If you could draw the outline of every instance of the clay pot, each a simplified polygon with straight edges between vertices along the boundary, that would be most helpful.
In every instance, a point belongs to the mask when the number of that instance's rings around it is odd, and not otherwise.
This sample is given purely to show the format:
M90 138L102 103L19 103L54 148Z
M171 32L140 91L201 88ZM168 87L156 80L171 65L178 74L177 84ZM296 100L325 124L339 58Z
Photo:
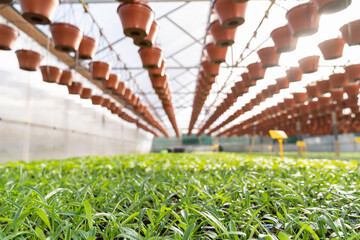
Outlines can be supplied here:
M313 110L315 110L319 108L319 102L317 101L310 101L308 104L310 109Z
M164 76L156 77L152 77L150 78L152 85L154 89L165 89L166 87L167 81L167 77L165 74Z
M263 68L267 68L271 67L278 66L280 55L280 54L276 52L276 48L274 47L266 47L261 49L257 52L257 53L261 61Z
M162 60L162 62L160 68L156 69L149 69L148 72L150 77L159 77L164 76L166 68L166 64L165 60Z
M337 73L329 76L329 81L332 89L333 88L341 88L345 86L348 82L348 79L345 73Z
M289 68L286 72L287 77L289 80L289 82L296 82L301 80L302 79L302 75L303 73L300 67L293 67Z
M314 34L318 31L320 16L316 10L315 4L311 2L307 2L309 3L300 4L294 7L287 12L286 17L289 23L289 26L292 33L294 37L298 38L300 37L309 36Z
M80 98L83 99L90 99L92 94L92 89L88 88L83 88L82 93L81 91Z
M317 10L319 14L330 14L338 12L343 10L348 7L351 3L353 1L349 0L314 0L313 3L314 1Z
M275 48L278 53L281 53L290 52L296 49L297 41L298 43L298 38L294 38L292 35L290 28L287 24L284 26L280 27L273 30L270 35L275 45Z
M345 101L344 99L344 104L346 108L353 107L358 107L358 98L356 97L351 97L347 99Z
M232 0L215 0L213 6L216 13L219 18L221 24L223 28L235 28L241 25L245 22L245 15L247 7L247 1L240 2L236 2Z
M344 40L346 41L349 46L358 45L360 44L360 19L359 19L344 25L340 29L341 32Z
M331 88L332 90L330 83L330 81L328 80L322 80L317 82L316 83L318 88L321 94L324 94L330 92Z
M312 73L318 71L318 65L320 57L318 56L308 56L310 57L306 57L298 61L298 62L303 73Z
M357 83L348 83L344 88L344 90L350 98L351 97L357 97L359 94L359 89L360 85Z
M119 82L117 89L114 91L114 94L121 95L119 96L124 96L125 94L126 87L124 82Z
M204 61L203 63L202 61L202 66L204 70L205 76L210 78L212 77L216 77L219 73L220 68L220 64L213 64L208 61Z
M13 0L0 0L0 4L7 4L12 3Z
M249 73L245 73L247 72L241 74L243 85L244 83L245 88L250 88L248 87L254 86L256 85L256 81L254 81L250 80L250 78Z
M11 50L13 44L17 38L18 36L18 31L16 30L12 27L6 24L0 24L0 50Z
M335 39L330 39L323 42L318 45L318 46L322 53L325 60L329 60L336 59L342 57L344 48L345 42L342 38L333 38Z
M93 38L88 36L83 36L79 46L78 55L79 59L92 59L96 53L97 46L97 42L96 39Z
M155 41L159 31L159 27L155 20L152 24L151 26L149 34L144 38L143 39L139 38L138 39L134 39L134 44L142 48L146 48L151 47L155 44Z
M207 53L208 59L212 64L220 64L226 61L226 57L228 49L228 47L217 47L214 43L210 43L206 45L205 49Z
M22 15L27 21L33 24L37 24L46 25L51 23L51 20L55 12L55 11L59 4L59 0L33 1L35 0L20 0L20 3Z
M19 64L20 69L27 71L35 71L39 68L41 60L42 60L42 56L38 53L34 51L22 49L20 50L18 50L15 52L17 56Z
M55 49L65 52L76 52L78 49L82 39L83 35L81 31L77 26L67 23L58 23L60 22L51 24L50 30L52 35L55 46Z
M101 96L95 95L91 97L92 103L94 105L101 105L103 102L103 97Z
M308 94L309 98L315 98L320 96L320 92L317 85L309 85L305 87L307 91L307 96Z
M342 89L333 89L330 91L331 95L331 99L334 101L339 101L343 100L343 98L344 90Z
M62 74L62 70L59 68L52 66L42 66L40 67L43 79L43 81L51 83L59 83Z
M287 77L284 77L276 79L276 84L279 90L289 88L289 79Z
M319 106L322 107L330 104L331 102L331 98L326 96L320 96L318 99Z
M162 63L163 57L163 52L161 48L154 46L153 47L145 48L140 48L139 51L140 57L142 61L144 69L156 69L160 68Z
M118 77L116 74L110 74L108 80L106 80L105 85L105 87L106 89L115 90L117 89L119 84Z
M345 72L350 82L354 82L358 80L360 80L360 64L354 64L352 65L346 66L345 68Z
M132 93L131 89L127 88L126 87L125 93L123 97L124 100L126 101L130 101L131 97L132 97Z
M233 45L235 39L237 28L230 29L226 29L222 27L219 21L220 20L214 20L210 25L210 32L214 39L216 47L227 47Z
M71 70L63 70L59 83L61 85L70 86L72 82L72 74Z
M307 93L303 92L296 92L298 93L293 93L293 97L294 97L296 103L304 103L307 99Z
M295 100L292 98L284 98L284 103L286 108L289 109L294 108L296 105Z
M251 64L250 64L247 66L248 72L249 77L251 81L256 81L264 78L266 71L265 67L264 69L261 62L256 62Z
M72 82L71 85L68 86L68 88L69 94L74 95L80 95L82 93L83 89L82 83L78 82Z
M104 98L102 103L101 106L107 108L109 108L111 106L111 102L110 99L106 98Z
M105 62L96 61L90 63L90 71L92 75L92 78L96 80L105 80L109 79L111 68L110 64L109 64Z
M137 2L124 3L120 4L117 10L119 16L124 30L124 34L129 37L136 39L144 39L150 32L151 27L154 20L154 14L151 8L145 2L141 1L135 1Z
M272 96L279 93L280 91L277 85L278 84L271 84L273 85L268 85L268 89L270 92Z
M215 77L206 77L202 78L202 81L204 85L211 85L215 83L216 79Z

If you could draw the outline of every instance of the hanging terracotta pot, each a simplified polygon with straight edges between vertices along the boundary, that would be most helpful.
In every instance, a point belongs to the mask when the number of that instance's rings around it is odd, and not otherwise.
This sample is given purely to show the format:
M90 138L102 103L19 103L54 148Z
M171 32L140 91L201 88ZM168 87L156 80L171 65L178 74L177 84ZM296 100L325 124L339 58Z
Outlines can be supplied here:
M12 3L13 0L0 0L0 4L7 4Z
M51 83L59 83L62 74L62 70L59 68L52 66L42 66L40 67L43 79L43 81Z
M119 82L117 89L114 91L114 94L121 95L119 96L124 96L125 94L126 87L124 82Z
M146 69L157 69L161 67L163 56L164 55L162 49L156 46L152 46L154 47L146 48L141 48L140 47L139 52L143 65L143 67Z
M251 81L256 81L264 78L265 77L266 69L262 66L261 62L257 62L250 64L247 66L248 72L249 77Z
M106 98L104 98L102 103L101 106L107 108L109 108L111 106L111 102L110 99Z
M352 83L348 83L344 88L345 94L346 92L349 97L357 97L359 94L359 87L360 87L359 83L353 82Z
M130 101L131 97L132 97L132 93L131 89L127 88L126 87L125 93L123 97L124 100L126 101Z
M289 109L294 108L296 105L295 100L292 98L284 98L284 103L286 108Z
M210 32L214 39L216 47L227 47L233 45L235 39L237 28L230 29L226 29L222 27L219 21L220 20L214 20L210 25Z
M124 30L124 34L129 37L131 37L135 39L139 38L140 39L144 39L150 32L151 27L154 19L154 13L149 5L144 1L135 1L133 2L120 4L117 10L119 16Z
M101 105L103 102L103 97L101 96L95 95L91 97L92 103L94 105Z
M319 14L330 14L338 12L343 10L349 6L351 4L352 0L314 0L313 3L314 1L317 10Z
M250 74L246 72L241 74L243 85L244 83L245 88L250 88L248 87L254 86L256 85L256 81L251 81L249 75Z
M241 25L245 22L245 15L247 7L247 1L238 2L231 0L215 0L213 6L216 13L219 18L221 24L223 28L235 28Z
M301 80L302 79L302 75L303 73L300 67L290 67L286 72L287 78L288 78L290 82L296 82Z
M82 93L81 91L80 98L83 99L90 99L92 94L92 89L88 88L83 88Z
M159 27L155 20L152 24L151 26L149 34L144 38L142 39L140 38L134 39L134 44L142 48L146 48L151 47L155 44L155 41L159 31Z
M110 74L108 80L106 80L105 84L105 88L111 90L115 90L117 89L119 84L118 77L116 74Z
M317 110L319 107L319 102L317 101L310 101L308 104L311 110Z
M215 77L205 77L205 76L200 80L202 81L204 85L211 85L215 83L216 79Z
M70 86L72 82L72 74L71 70L63 70L59 83L61 85Z
M303 73L307 74L308 73L313 73L317 71L318 71L318 66L320 57L318 56L308 56L310 57L306 57L298 61L300 67Z
M0 24L0 50L11 50L13 44L17 38L18 36L18 31L9 25L5 24Z
M304 103L307 99L307 93L305 92L296 92L298 93L293 93L293 97L294 97L296 103Z
M268 89L270 92L272 96L276 94L280 93L280 91L277 85L278 84L271 84L273 85L268 85Z
M39 68L41 60L42 60L42 56L38 53L34 51L22 49L21 50L17 50L16 53L19 64L20 69L28 71L35 71Z
M289 79L287 77L284 77L276 79L276 84L279 90L284 89L290 88L289 87Z
M213 43L212 42L208 44L205 47L208 58L208 60L213 64L220 64L226 61L226 57L228 49L228 47L218 47Z
M329 60L336 59L342 57L344 48L345 42L342 38L333 38L335 39L330 39L323 42L318 45L318 46L322 53L325 60Z
M154 89L165 89L167 81L167 77L165 74L164 76L158 77L152 77L150 78L152 85Z
M358 98L356 97L351 97L349 98L345 100L344 99L344 104L346 108L353 107L357 106L358 108Z
M149 76L152 77L160 77L165 75L166 66L166 62L167 61L163 60L162 61L160 68L156 69L148 69Z
M51 23L51 20L55 12L55 11L59 4L59 0L33 1L35 0L20 0L20 3L22 15L27 21L33 24L37 24L46 25Z
M287 12L286 17L289 23L289 26L292 33L294 37L298 38L300 37L309 36L314 34L318 31L320 16L316 10L315 4L311 2L307 2L309 3L300 4L294 7Z
M344 25L340 29L341 32L344 40L346 41L349 46L358 45L360 44L360 19L358 20L356 20Z
M266 47L261 49L257 52L257 53L261 61L263 68L265 68L274 67L279 65L279 62L280 54L276 52L276 48L274 47Z
M84 35L81 41L79 46L78 55L79 59L92 59L96 53L97 46L97 42L94 38L87 36Z
M69 94L74 95L80 95L82 93L83 89L82 83L78 82L72 82L70 86L68 86L68 88Z
M309 98L315 98L320 96L320 92L317 85L309 85L305 87L307 91L307 96L308 94Z
M278 53L281 53L290 52L296 49L297 41L298 43L298 38L294 38L288 25L284 25L284 26L277 28L276 29L272 31L270 35L275 45L275 48Z
M331 88L332 90L330 83L330 81L328 80L322 80L317 82L316 83L318 88L321 94L324 94L330 92Z
M205 76L210 78L212 77L216 77L219 73L220 68L220 64L213 64L208 61L204 61L203 63L202 61L202 66L204 70Z
M345 86L349 82L347 77L345 73L337 73L329 76L329 81L332 89L333 88L341 88Z
M354 64L352 65L346 66L345 68L345 72L350 82L354 82L358 80L360 80L360 64Z
M68 23L64 23L56 22L58 23L52 23L50 29L53 39L55 45L55 49L65 52L76 52L78 49L82 39L83 35L81 31L77 26Z
M330 91L331 95L331 99L334 101L339 101L343 100L343 98L344 90L342 89L333 89Z
M96 80L105 80L109 79L111 68L110 64L109 64L105 62L96 61L90 63L90 71L92 75L92 78Z
M327 96L320 96L318 99L319 105L320 107L328 105L331 103L331 98Z

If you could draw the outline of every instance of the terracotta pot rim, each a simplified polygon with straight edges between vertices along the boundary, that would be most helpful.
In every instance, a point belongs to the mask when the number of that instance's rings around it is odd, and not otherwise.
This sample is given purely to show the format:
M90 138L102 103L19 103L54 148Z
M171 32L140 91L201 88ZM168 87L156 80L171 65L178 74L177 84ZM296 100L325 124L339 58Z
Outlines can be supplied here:
M131 4L135 4L144 6L151 10L153 12L154 12L150 6L146 4L139 2L123 2L122 4L121 2L117 9L117 13L119 10L119 9L127 5Z
M338 40L342 41L342 43L343 41L345 45L345 40L343 38L337 37L335 38L333 38L325 40L319 43L318 46L319 47L331 41Z
M81 31L81 29L77 26L76 25L64 22L55 22L51 24L50 27L52 28L54 26L64 26L70 28L76 29L77 31Z
M138 51L139 54L141 52L139 51L145 50L154 49L162 52L163 51L161 47L157 46L151 46L153 47L145 48L140 48Z
M8 29L13 31L16 35L20 35L19 34L18 30L13 27L9 25L4 23L0 23L0 26Z
M300 9L298 8L303 8L305 6L314 5L314 3L310 2L305 2L307 3L303 3L295 6L287 11L286 16L287 19L288 17L288 15L295 10Z
M47 68L47 67L51 68L55 68L59 69L61 68L51 65L41 65L40 68Z
M35 51L26 49L19 49L15 51L15 55L16 54L19 52L26 52L38 55L39 56L42 58L44 57L39 53Z
M284 25L274 29L273 31L272 29L272 33L271 31L270 35L271 37L274 33L275 32L279 31L285 28L289 28L288 24L286 24Z
M89 36L83 35L83 39L87 39L92 41L96 43L98 41L94 38Z
M316 55L312 55L314 56L309 56L302 58L299 60L298 61L299 65L301 61L304 61L311 58L315 58L320 59L320 56Z
M104 64L109 66L111 65L107 62L101 61L93 61L89 63L89 65L94 64Z

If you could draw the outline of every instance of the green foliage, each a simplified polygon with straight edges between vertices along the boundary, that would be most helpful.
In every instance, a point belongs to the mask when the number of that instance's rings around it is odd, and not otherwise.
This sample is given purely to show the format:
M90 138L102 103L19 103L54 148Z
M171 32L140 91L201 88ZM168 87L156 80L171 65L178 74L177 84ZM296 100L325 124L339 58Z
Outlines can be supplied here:
M149 155L132 155L107 158L94 157L63 160L34 162L30 164L20 163L11 163L0 166L0 240L15 239L70 239L170 239L180 240L213 239L231 239L235 240L248 239L360 239L360 172L357 161L315 160L286 158L282 160L276 157L256 155L256 157L238 154L151 154Z

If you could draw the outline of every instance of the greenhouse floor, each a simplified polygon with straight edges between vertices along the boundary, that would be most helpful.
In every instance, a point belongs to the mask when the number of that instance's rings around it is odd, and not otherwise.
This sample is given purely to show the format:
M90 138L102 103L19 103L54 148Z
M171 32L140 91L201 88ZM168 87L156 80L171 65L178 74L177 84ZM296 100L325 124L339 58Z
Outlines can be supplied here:
M159 154L77 158L65 160L42 161L31 163L11 163L0 165L0 239L135 239L281 239L360 239L360 171L358 161L353 159L348 161L286 158L282 160L275 156L256 154L252 156L241 154L220 153L216 154ZM328 154L315 155L311 154L311 158L324 157Z

